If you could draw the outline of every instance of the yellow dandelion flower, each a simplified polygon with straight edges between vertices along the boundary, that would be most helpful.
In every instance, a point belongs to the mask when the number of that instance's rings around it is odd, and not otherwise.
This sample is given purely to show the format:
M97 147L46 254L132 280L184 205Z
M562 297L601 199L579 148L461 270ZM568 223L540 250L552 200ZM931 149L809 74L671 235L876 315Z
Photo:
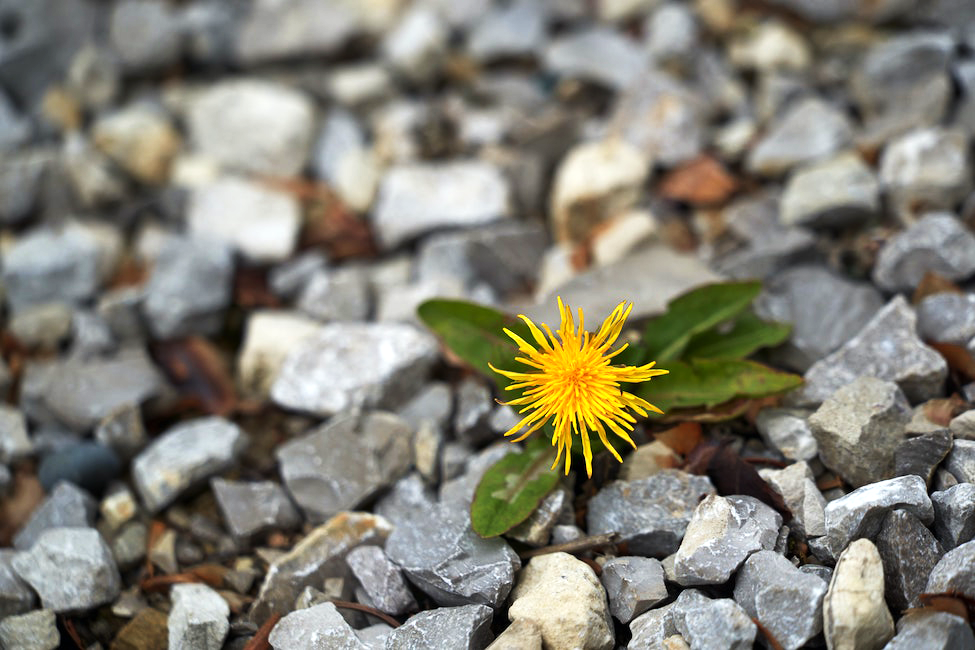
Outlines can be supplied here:
M636 420L627 408L644 417L650 411L662 413L660 409L641 398L620 389L620 384L643 382L669 371L654 368L654 362L641 366L613 366L610 361L626 348L626 343L610 353L632 308L632 303L620 302L594 335L583 329L583 310L579 308L579 326L577 331L570 309L558 298L561 321L557 338L548 325L543 323L544 333L524 314L518 316L527 324L537 347L506 328L504 332L515 341L521 354L515 360L532 368L536 372L514 372L497 369L489 364L492 370L514 381L505 390L523 390L523 395L504 404L521 407L520 412L529 414L503 435L511 436L527 428L514 442L521 441L554 418L554 432L552 443L558 450L553 470L565 451L565 473L569 474L573 433L581 437L588 477L592 472L592 455L589 433L593 430L618 461L623 461L607 438L607 429L636 448L629 434Z

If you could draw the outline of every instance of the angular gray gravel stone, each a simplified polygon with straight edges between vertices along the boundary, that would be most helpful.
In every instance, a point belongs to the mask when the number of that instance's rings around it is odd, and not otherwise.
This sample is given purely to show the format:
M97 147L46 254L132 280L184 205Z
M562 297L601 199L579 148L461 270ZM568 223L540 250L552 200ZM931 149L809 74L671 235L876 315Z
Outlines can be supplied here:
M822 602L829 584L815 575L803 573L784 557L773 551L763 550L755 553L748 558L737 573L734 590L734 598L749 616L757 619L786 650L794 650L801 647L822 630Z
M563 487L558 487L543 499L538 506L527 519L507 532L505 536L531 546L538 547L546 545L549 541L553 528L559 523L568 524L575 520L572 506L573 494Z
M366 650L366 646L358 639L354 631L330 601L310 607L294 611L281 618L272 630L268 639L273 650L315 650L327 648L337 650Z
M20 615L6 617L0 620L0 646L12 650L53 650L60 647L60 634L57 627L55 612L49 609L42 609Z
M879 175L892 209L908 224L919 211L934 210L950 210L966 196L971 187L971 160L968 151L968 135L960 130L947 130L940 127L928 128L917 128L886 144L880 159Z
M146 289L142 306L145 319L153 335L158 338L171 338L193 334L212 334L221 326L223 309L231 302L233 259L229 249L215 241L195 239L170 239L164 243L156 258Z
M716 492L708 477L692 475L678 470L664 470L646 479L613 482L606 486L591 500L587 516L589 534L619 533L633 554L662 558L677 551L696 506L703 497Z
M28 436L25 416L20 410L4 404L0 404L0 463L8 463L28 455L33 451L33 446Z
M608 595L611 614L622 623L628 624L636 617L668 597L668 591L664 581L664 572L659 560L637 556L625 556L610 559L603 566L600 580Z
M230 481L219 478L213 478L210 483L218 505L231 533L236 537L245 539L267 530L279 530L284 531L296 528L301 522L301 516L282 486L272 481L258 481L252 482Z
M893 510L904 510L912 514L926 525L933 521L934 511L923 479L913 475L886 480L867 485L828 503L825 510L827 534L825 539L828 551L836 558L851 541L861 538L874 538L879 531L887 514Z
M740 605L730 598L709 599L696 589L688 589L681 592L670 611L671 626L675 632L680 634L691 647L698 648L737 650L747 650L752 648L757 632L757 627Z
M975 598L975 541L968 541L946 553L930 573L924 593L944 593L952 591L958 592L970 599Z
M975 483L975 440L955 440L951 450L948 454L942 466L956 478L959 483Z
M826 501L816 485L814 474L805 461L800 461L780 470L764 469L759 471L760 475L774 490L780 494L793 515L793 519L789 523L790 528L803 537L816 537L826 534L825 519L825 511Z
M808 98L796 102L770 125L768 131L749 153L746 164L750 171L766 176L777 176L800 164L828 156L852 144L853 133L849 118L842 112L822 99Z
M391 249L431 230L449 227L468 227L485 224L507 216L509 211L510 189L500 170L492 164L473 160L434 164L413 164L393 167L386 172L381 184L372 217L378 240L384 248Z
M733 496L725 497L709 495L697 505L675 557L675 575L678 583L685 586L705 584L722 584L728 581L741 564L754 552L774 549L783 518L770 507L750 496Z
M975 274L975 235L954 216L946 213L935 213L926 215L902 232L890 239L880 251L873 272L873 280L880 287L888 291L911 291L919 284L925 273L934 272L953 280L963 280Z
M944 550L927 527L911 514L902 510L895 510L887 514L877 535L875 543L884 567L885 594L888 605L895 611L903 611L911 607L921 606L919 596L923 593L929 574L944 554Z
M894 469L894 454L905 435L905 427L911 417L910 405L897 384L867 376L862 376L832 394L808 420L819 447L820 458L826 467L836 472L856 488L892 476Z
M934 508L935 516L933 526L934 533L944 549L950 550L975 538L975 484L967 483L960 483L945 490L933 492L931 498Z
M31 517L13 539L14 547L22 551L30 549L44 531L53 528L67 527L80 528L89 528L93 527L98 506L94 498L84 490L69 482L63 481L57 484L46 499L31 513Z
M420 512L409 522L401 522L389 537L386 546L386 551L390 559L401 567L412 583L428 594L440 605L450 606L474 603L497 607L504 601L512 587L515 572L521 564L516 553L500 538L483 539L471 529L466 509L454 508L449 505L441 505L434 509Z
M417 604L404 579L403 574L399 567L392 563L380 547L369 545L353 549L346 557L346 563L366 594L371 605L388 614L396 616L417 609Z
M247 443L247 438L237 425L221 417L206 417L183 422L171 428L158 437L133 461L132 470L133 480L143 502L151 512L157 512L196 485L232 466Z
M834 353L814 364L805 375L806 385L789 396L794 404L817 406L836 391L859 377L872 376L882 380L896 382L910 401L917 402L941 396L947 368L944 358L933 349L923 344L915 332L916 315L903 296L896 296L874 316L862 330Z
M230 609L226 601L213 589L203 584L175 584L169 593L172 605L168 618L168 636L169 648L173 650L220 650L229 631L229 621Z
M455 648L459 650L479 650L487 646L493 638L491 627L493 612L490 607L478 604L456 607L443 607L421 612L413 616L402 625L390 632L386 642L386 650L439 650L443 648Z
M975 293L962 294L953 292L942 292L925 297L917 306L917 328L919 336L925 341L941 342L965 345L975 336Z
M12 549L0 549L0 620L12 616L30 611L36 603L36 596L27 583L20 579L14 570L12 562L17 553Z
M309 519L318 523L343 510L354 510L382 489L400 478L411 466L410 442L413 432L407 423L396 415L383 412L371 412L361 416L352 414L336 417L312 432L281 445L275 452L285 486Z
M648 70L649 58L645 50L634 40L609 27L591 27L549 41L543 56L545 68L556 75L594 82L618 91L626 88Z
M95 529L66 527L47 529L29 550L18 555L13 560L13 566L18 575L38 593L44 607L59 613L89 610L114 600L120 592L121 580L111 552L99 533Z
M914 474L922 477L929 486L931 483L935 470L951 449L953 444L951 432L947 429L941 429L907 438L894 450L894 476L902 476Z
M440 381L433 381L428 383L411 399L398 409L397 414L409 423L414 429L418 429L423 421L431 421L441 430L445 430L453 408L453 397L450 385Z
M788 180L780 204L782 222L789 226L805 226L817 228L850 227L862 223L876 213L880 206L879 183L871 170L857 154L845 153L827 160L814 162L797 170Z
M540 45L546 41L546 7L534 2L522 0L511 5L498 7L486 15L474 25L468 36L467 49L471 56L480 61L488 61L499 58L535 55Z
M297 306L300 310L316 319L323 321L361 321L368 320L371 304L371 295L366 274L363 268L351 266L314 272L298 295Z
M897 623L897 633L884 648L884 650L915 650L922 648L949 650L975 647L975 634L969 624L962 617L946 612L924 609L906 613Z
M99 285L98 263L99 245L87 230L75 227L65 227L57 230L46 228L34 230L17 239L4 254L1 278L5 286L6 300L11 309L15 310L32 305L54 302L79 303L92 297Z
M487 422L495 406L492 397L491 391L483 381L475 377L468 377L461 381L454 392L456 396L453 423L454 432L458 439L473 445L493 440L495 437Z
M289 353L271 390L271 397L279 406L323 416L358 407L394 407L406 400L419 388L437 357L439 345L433 336L410 325L395 323L333 323L323 326L319 333L299 343Z

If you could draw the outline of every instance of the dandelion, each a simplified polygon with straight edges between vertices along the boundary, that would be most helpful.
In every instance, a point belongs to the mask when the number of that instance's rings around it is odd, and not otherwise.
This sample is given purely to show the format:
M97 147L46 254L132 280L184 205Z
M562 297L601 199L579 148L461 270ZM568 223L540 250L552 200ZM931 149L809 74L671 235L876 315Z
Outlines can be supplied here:
M619 462L623 460L607 438L607 430L636 447L628 432L633 430L636 419L627 409L645 417L649 411L663 413L660 409L641 398L621 389L619 384L643 382L669 371L654 368L654 362L641 366L613 366L610 361L626 348L626 343L610 353L632 308L632 303L620 302L594 335L584 330L583 311L579 308L579 327L576 331L571 310L558 298L561 323L556 337L549 326L543 323L544 333L525 315L518 315L527 325L537 346L530 343L508 329L503 331L516 342L520 354L515 360L532 368L536 372L510 372L490 366L492 370L514 381L505 390L523 390L522 396L504 403L521 408L519 412L529 414L503 435L511 436L528 427L514 442L523 440L550 421L554 420L553 446L557 446L557 456L552 468L556 467L565 451L565 473L569 474L573 433L581 438L588 477L592 472L592 453L589 433L594 432Z

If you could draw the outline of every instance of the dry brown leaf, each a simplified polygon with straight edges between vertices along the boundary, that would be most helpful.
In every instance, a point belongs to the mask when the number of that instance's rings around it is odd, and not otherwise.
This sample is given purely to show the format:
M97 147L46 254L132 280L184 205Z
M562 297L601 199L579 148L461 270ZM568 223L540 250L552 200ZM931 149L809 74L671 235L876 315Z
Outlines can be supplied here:
M683 455L687 455L700 444L702 433L701 425L698 422L688 421L661 432L653 434L656 440L666 445L676 453Z
M658 188L659 193L667 199L688 203L695 206L711 206L723 204L738 190L739 183L718 160L705 154L669 172L662 180Z

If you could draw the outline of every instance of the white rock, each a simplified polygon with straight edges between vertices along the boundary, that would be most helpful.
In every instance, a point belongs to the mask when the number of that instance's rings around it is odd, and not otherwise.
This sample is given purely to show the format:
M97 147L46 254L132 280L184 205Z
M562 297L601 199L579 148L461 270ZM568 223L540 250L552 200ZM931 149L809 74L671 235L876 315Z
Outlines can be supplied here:
M313 135L313 106L306 96L284 85L255 79L240 79L217 83L200 94L189 106L187 119L192 141L200 151L230 168L282 177L295 176L305 164Z
M482 225L509 215L510 186L497 167L489 163L471 160L438 164L420 164L396 166L387 171L381 185L373 216L377 236L384 248L393 248L417 236L438 228Z
M153 107L136 105L123 109L99 119L92 127L92 138L94 145L123 167L128 172L142 182L154 184L164 183L168 180L170 163L181 147L181 140L178 133L166 115Z
M615 138L576 145L563 159L555 174L551 199L552 224L558 241L574 242L583 241L600 222L631 207L637 200L642 186L649 173L651 163L647 156L628 142Z
M294 611L284 617L274 626L268 640L274 650L363 650L367 647L358 640L354 631L330 601L310 607Z
M823 603L824 633L829 650L870 650L882 648L895 632L893 620L884 600L884 581L883 566L879 553L873 543L865 538L851 543L839 558Z
M657 235L657 224L653 217L648 211L640 210L633 210L611 219L597 232L593 241L591 251L594 262L601 267L621 260L636 249L650 241Z
M393 85L390 72L382 64L371 62L337 66L332 69L325 83L330 95L340 104L347 106L356 106L369 101L379 99L387 95Z
M745 39L733 42L729 53L731 61L738 67L763 71L778 70L803 70L810 65L812 58L809 46L800 34L776 20L768 20L761 23L751 30Z
M647 71L649 64L649 55L636 41L615 30L605 27L592 27L551 40L544 53L544 62L547 69L559 75L596 82L614 90L621 90L634 83Z
M512 603L507 614L512 622L525 620L535 624L540 630L545 648L577 648L581 650L609 650L614 647L614 632L609 612L606 595L597 577L585 563L566 553L553 553L533 558L519 574L512 595Z
M259 395L267 395L288 353L297 345L317 332L322 327L320 323L300 313L288 311L263 310L254 312L249 316L238 362L238 376L240 384L247 393Z
M174 585L169 593L173 604L168 619L168 641L170 650L220 650L229 630L229 621L230 610L226 601L213 589L203 584L188 583Z
M202 235L230 244L251 261L261 263L281 261L290 257L294 249L301 223L301 210L297 200L291 195L273 189L268 186L237 177L226 176L213 183L195 189L190 198L187 217L190 232L195 236Z
M404 14L397 25L386 35L382 45L383 54L388 64L405 76L414 79L426 79L435 72L446 50L449 33L447 27L437 13L431 9L422 5L417 5Z

